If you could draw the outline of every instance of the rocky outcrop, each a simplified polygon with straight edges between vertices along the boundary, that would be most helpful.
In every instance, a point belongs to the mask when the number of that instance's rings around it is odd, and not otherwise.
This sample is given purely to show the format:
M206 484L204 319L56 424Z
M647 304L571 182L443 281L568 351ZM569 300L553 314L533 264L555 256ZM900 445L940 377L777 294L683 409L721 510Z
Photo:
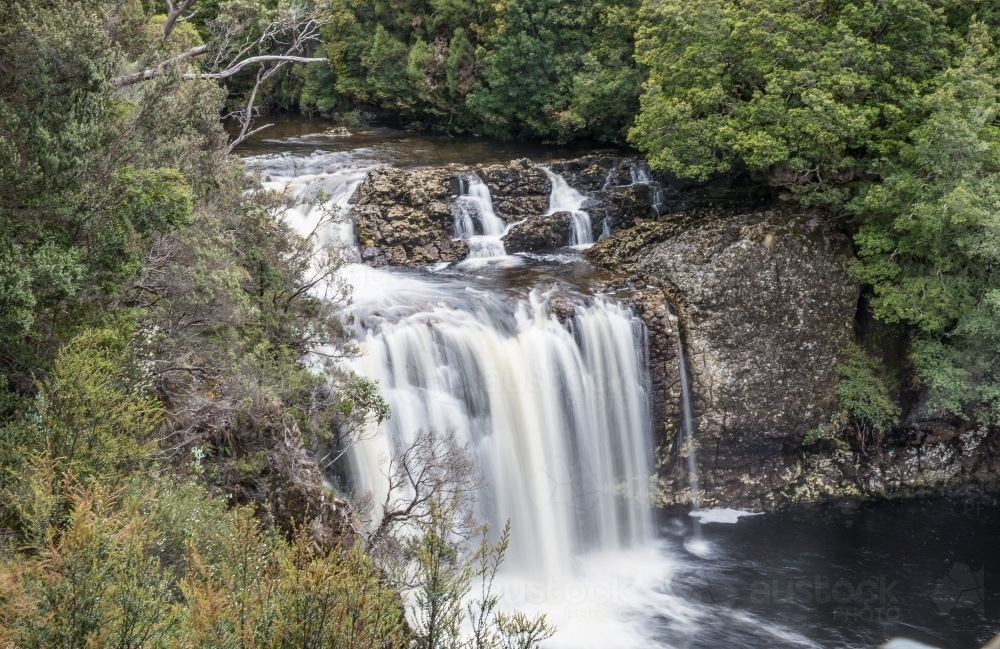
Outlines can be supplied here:
M468 169L456 166L407 170L387 168L373 171L359 187L350 201L355 205L350 214L354 222L363 260L372 266L393 265L424 264L442 261L459 261L467 256L467 246L461 241L453 239L452 227L453 223L452 207L457 179L468 173Z
M748 210L770 203L771 189L748 172L719 174L699 182L679 179L669 174L652 172L642 159L629 157L622 158L611 154L596 154L574 159L552 163L549 168L565 177L570 185L588 195L588 200L584 208L590 215L595 227L595 241L604 229L606 218L610 231L619 231L643 220L659 220L665 216L686 213L691 211Z
M660 287L676 306L682 322L694 385L698 387L701 433L706 436L742 437L748 435L779 438L802 434L829 420L835 408L836 363L851 340L860 286L849 274L850 245L846 236L832 232L821 219L770 212L734 216L687 230L645 251L635 267L639 274Z
M526 218L544 215L548 209L551 184L546 175L527 158L515 160L506 164L498 164L476 168L477 172L489 188L492 196L494 212L508 223Z
M681 421L677 339L682 339L691 378L696 423L695 448L702 489L702 504L767 509L786 503L846 497L892 497L950 489L969 484L1000 485L1000 435L985 427L965 427L915 406L897 432L874 445L852 445L839 438L831 442L805 444L806 435L831 421L836 409L837 364L853 336L860 288L847 271L851 253L849 240L819 216L779 210L739 211L693 210L621 231L589 250L589 256L600 265L625 270L634 285L645 286L633 296L633 305L649 327L650 368L659 441L658 503L668 505L691 501L686 465L687 446L676 444Z
M555 214L530 217L512 225L504 237L505 249L509 253L536 251L552 249L567 245L570 231L572 218L570 212L556 212Z

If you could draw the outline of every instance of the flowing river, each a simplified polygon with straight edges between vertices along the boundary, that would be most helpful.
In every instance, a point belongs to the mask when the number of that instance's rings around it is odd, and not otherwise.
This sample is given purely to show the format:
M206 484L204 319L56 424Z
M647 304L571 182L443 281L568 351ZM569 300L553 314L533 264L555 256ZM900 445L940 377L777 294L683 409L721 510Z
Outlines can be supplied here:
M996 574L1000 506L983 497L807 508L785 513L743 516L731 511L701 511L701 521L683 514L658 514L648 506L647 486L654 459L645 327L616 295L595 294L601 275L579 255L592 242L589 216L580 210L584 197L546 168L554 186L549 211L568 210L573 219L572 245L549 255L507 255L500 237L507 225L493 212L488 187L472 178L457 203L454 234L469 241L470 260L418 269L347 267L343 275L353 287L353 324L362 353L352 361L355 372L378 381L393 416L352 450L349 462L354 488L372 490L378 503L385 493L387 457L426 430L450 431L470 450L485 484L476 507L495 530L511 521L513 542L499 582L505 607L545 613L559 631L543 646L575 649L662 647L872 647L898 635L942 647L977 647L998 630L996 603L984 579ZM321 228L321 237L356 257L347 199L375 167L500 162L524 156L539 164L583 152L368 129L340 139L319 135L321 127L293 119L243 148L250 168L260 173L266 188L285 192L293 206L286 218L303 235L316 229L327 207L338 207L341 216Z

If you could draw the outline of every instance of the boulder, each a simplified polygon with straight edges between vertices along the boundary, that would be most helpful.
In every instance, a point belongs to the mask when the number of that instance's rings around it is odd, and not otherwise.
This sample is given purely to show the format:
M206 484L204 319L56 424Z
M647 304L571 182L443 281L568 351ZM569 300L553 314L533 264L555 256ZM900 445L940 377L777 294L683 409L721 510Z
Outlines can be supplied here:
M511 226L504 238L505 248L508 253L526 252L553 249L567 245L569 241L572 218L570 212L557 212L551 215L533 216Z
M655 202L657 187L647 183L637 183L621 187L616 187L606 192L604 215L611 231L616 231L629 228L635 225L637 219L649 219L657 216L653 208Z
M796 437L829 420L836 405L834 391L838 378L834 368L852 338L860 287L847 270L852 251L847 237L830 229L822 218L772 211L732 216L686 230L643 251L636 265L637 272L668 295L680 318L701 413L699 431L704 435L729 437L749 435L779 438Z
M453 239L452 189L456 184L456 179L470 172L467 168L456 166L407 170L388 168L373 171L358 188L351 200L354 205L351 214L362 251L362 260L371 265L401 265L459 261L467 256L467 248L464 242Z
M512 161L506 164L498 164L476 168L477 172L490 189L495 214L509 223L530 216L543 215L548 209L551 184L544 172L526 158Z

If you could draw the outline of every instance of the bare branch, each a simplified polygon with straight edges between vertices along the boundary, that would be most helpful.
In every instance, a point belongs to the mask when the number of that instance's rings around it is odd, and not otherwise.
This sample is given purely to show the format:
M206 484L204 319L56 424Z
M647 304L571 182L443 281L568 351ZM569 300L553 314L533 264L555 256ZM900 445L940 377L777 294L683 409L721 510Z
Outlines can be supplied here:
M231 67L219 72L199 73L188 73L181 75L181 78L188 80L203 79L223 79L233 76L246 66L263 62L302 63L327 62L326 58L292 56L284 55L262 55L249 58L238 62Z
M441 434L431 431L418 434L413 443L390 458L387 474L388 490L381 506L379 522L365 535L366 550L378 555L382 545L390 542L401 526L428 516L430 501L454 498L462 503L462 511L455 514L466 520L457 521L455 529L460 533L471 532L474 527L470 507L481 484L476 467L467 448L458 444L453 433Z
M229 144L227 151L229 154L239 144L245 140L259 132L264 130L274 125L273 123L269 123L256 128L251 131L243 136L241 136Z
M175 7L170 0L167 0L168 16L163 28L163 36L164 41L168 37L175 27L182 13L188 9L196 0L184 0Z
M211 45L201 45L192 48L155 66L142 71L114 78L111 83L116 87L122 87L157 77L167 73L172 66L187 60L204 54L210 51Z

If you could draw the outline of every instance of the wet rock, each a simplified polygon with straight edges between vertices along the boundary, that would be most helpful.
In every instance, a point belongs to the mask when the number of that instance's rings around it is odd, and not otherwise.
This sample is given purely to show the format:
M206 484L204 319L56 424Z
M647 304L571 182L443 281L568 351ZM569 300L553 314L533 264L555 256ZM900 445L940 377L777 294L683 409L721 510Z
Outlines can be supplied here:
M832 231L822 219L813 216L773 211L732 216L684 231L644 251L635 269L669 296L680 317L701 412L699 430L704 435L732 437L746 435L783 438L800 436L831 418L835 404L834 390L838 378L834 368L851 339L860 286L847 271L852 249L846 236Z
M557 212L551 215L533 216L511 226L504 238L505 248L508 253L527 252L553 249L567 245L570 237L572 217L569 212Z
M608 220L611 231L616 231L629 228L635 225L637 219L649 219L657 216L653 208L655 187L646 183L639 183L612 190L607 193L604 212L605 216Z
M637 158L623 158L608 154L594 154L573 159L554 162L549 166L553 171L562 175L570 185L581 191L593 192L617 186L628 186L643 178L643 174L649 175L645 163Z
M703 484L708 496L725 501L746 499L749 477L757 481L757 497L766 499L784 487L786 449L796 446L807 432L829 421L835 412L838 376L835 368L851 339L860 286L847 272L851 251L848 238L831 230L823 220L814 216L772 211L731 216L689 228L645 250L636 262L636 272L661 289L675 308L681 323L698 420L699 464L704 470Z
M509 223L530 216L543 215L548 209L551 184L544 172L540 170L529 159L519 159L506 164L497 164L478 168L477 172L490 189L495 213Z
M279 526L289 537L307 529L316 547L326 550L349 546L355 539L351 519L351 510L348 503L338 498L324 486L323 476L315 461L307 454L297 429L293 429L269 450L268 455L270 480L268 485L271 509Z
M372 172L360 186L351 200L354 206L351 212L364 261L374 266L387 265L427 264L442 261L452 262L463 259L468 252L464 242L453 239L452 229L453 219L451 208L454 197L452 190L457 178L470 172L467 168L456 166L412 170L382 169Z
M772 211L735 214L716 211L644 223L618 233L591 249L589 256L602 265L630 270L636 283L653 286L676 315L690 369L697 426L696 440L706 502L757 505L785 487L786 448L798 446L805 433L829 420L835 409L836 365L851 337L860 286L847 272L851 251L848 239L814 216ZM650 355L676 363L676 333L668 325L651 328ZM678 399L677 372L657 367L653 388L656 398ZM680 424L677 411L657 403L661 442L671 439ZM669 460L660 473L676 494L686 489L686 476ZM661 309L651 297L646 311Z
M577 305L565 296L556 294L550 297L548 303L548 307L551 313L555 315L558 320L563 324L575 317Z

